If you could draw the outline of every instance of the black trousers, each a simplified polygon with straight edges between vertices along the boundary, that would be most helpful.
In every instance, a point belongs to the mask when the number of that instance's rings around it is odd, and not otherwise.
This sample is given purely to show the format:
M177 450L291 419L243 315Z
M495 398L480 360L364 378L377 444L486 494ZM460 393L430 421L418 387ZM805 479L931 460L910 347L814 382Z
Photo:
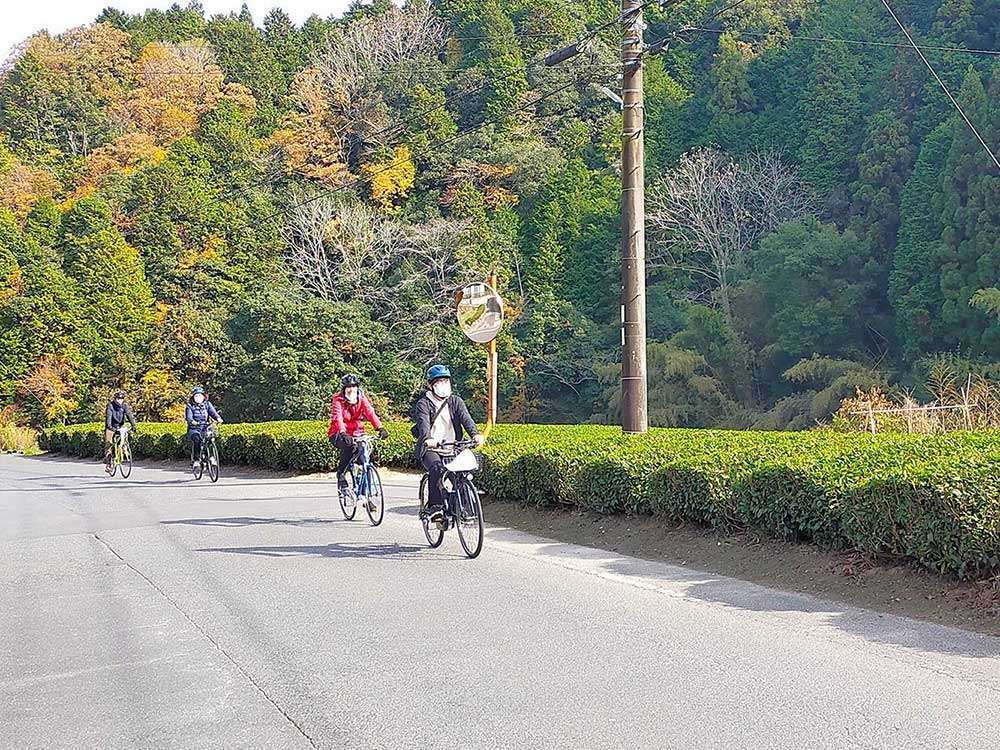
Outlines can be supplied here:
M420 457L421 464L428 473L429 477L428 488L428 499L429 505L435 505L439 506L444 505L444 498L441 491L440 485L441 479L445 472L444 461L441 455L431 450L425 450Z
M345 433L339 433L330 438L331 443L340 453L340 458L337 470L338 476L344 475L354 457L356 450L356 445L354 439Z
M207 427L202 428L189 428L187 435L188 440L191 442L191 460L193 462L199 458L201 447Z

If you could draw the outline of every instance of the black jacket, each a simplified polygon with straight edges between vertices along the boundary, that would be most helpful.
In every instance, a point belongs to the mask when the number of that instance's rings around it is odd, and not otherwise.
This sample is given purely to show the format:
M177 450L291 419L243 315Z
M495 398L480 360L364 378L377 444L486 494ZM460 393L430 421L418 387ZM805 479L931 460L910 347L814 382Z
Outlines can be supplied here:
M105 430L116 430L123 426L126 420L131 423L134 430L136 427L136 421L133 412L127 403L124 403L120 406L113 400L109 402L106 411Z
M422 455L426 448L425 441L431 434L431 422L438 408L425 394L418 399L413 409L413 419L416 430L416 451L418 455ZM451 395L447 402L449 408L457 442L467 435L471 438L480 433L463 400L459 396Z

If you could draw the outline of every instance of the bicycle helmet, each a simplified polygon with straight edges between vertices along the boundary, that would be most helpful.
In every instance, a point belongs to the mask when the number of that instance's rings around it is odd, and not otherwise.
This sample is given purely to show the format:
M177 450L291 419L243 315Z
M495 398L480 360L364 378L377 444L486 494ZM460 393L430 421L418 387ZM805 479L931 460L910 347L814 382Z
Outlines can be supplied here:
M341 389L343 390L350 387L360 387L361 383L360 377L355 374L347 374L342 377L341 382Z
M125 398L125 394L123 390L119 389L115 391L114 390L113 397L115 399L119 399L119 398L123 399Z
M446 365L440 364L436 364L428 369L426 375L428 383L439 379L446 378L451 378L451 374L450 370Z
M191 396L202 394L200 395L205 395L205 389L201 386L197 386L193 388Z

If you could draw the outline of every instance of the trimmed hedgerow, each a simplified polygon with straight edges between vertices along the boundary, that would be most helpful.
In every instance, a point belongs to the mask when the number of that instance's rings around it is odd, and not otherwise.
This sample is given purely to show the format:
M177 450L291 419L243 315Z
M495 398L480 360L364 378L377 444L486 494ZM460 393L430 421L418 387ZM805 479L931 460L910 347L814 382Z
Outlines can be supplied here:
M754 529L771 536L873 554L908 557L936 571L971 578L1000 573L1000 433L954 433L940 436L753 432L698 430L652 430L648 435L627 437L612 427L509 425L497 427L484 451L480 487L495 498L542 506L569 505L605 513L647 514L674 522L691 522L725 530ZM298 471L330 471L337 457L326 439L326 423L306 421L220 426L220 451L224 462ZM183 424L143 424L133 443L136 457L171 459L187 455ZM95 424L53 428L42 433L42 448L82 456L100 456L102 427ZM391 424L389 440L379 446L381 464L412 469L414 464L408 424Z

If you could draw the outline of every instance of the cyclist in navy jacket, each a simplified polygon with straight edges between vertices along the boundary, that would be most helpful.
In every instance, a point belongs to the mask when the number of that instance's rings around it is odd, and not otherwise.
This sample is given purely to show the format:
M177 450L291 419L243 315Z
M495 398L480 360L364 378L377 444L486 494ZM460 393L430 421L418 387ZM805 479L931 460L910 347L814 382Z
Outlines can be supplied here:
M185 410L185 419L187 426L187 437L191 444L192 471L196 469L204 434L211 420L221 423L223 419L212 403L207 399L204 387L198 386L193 389Z

